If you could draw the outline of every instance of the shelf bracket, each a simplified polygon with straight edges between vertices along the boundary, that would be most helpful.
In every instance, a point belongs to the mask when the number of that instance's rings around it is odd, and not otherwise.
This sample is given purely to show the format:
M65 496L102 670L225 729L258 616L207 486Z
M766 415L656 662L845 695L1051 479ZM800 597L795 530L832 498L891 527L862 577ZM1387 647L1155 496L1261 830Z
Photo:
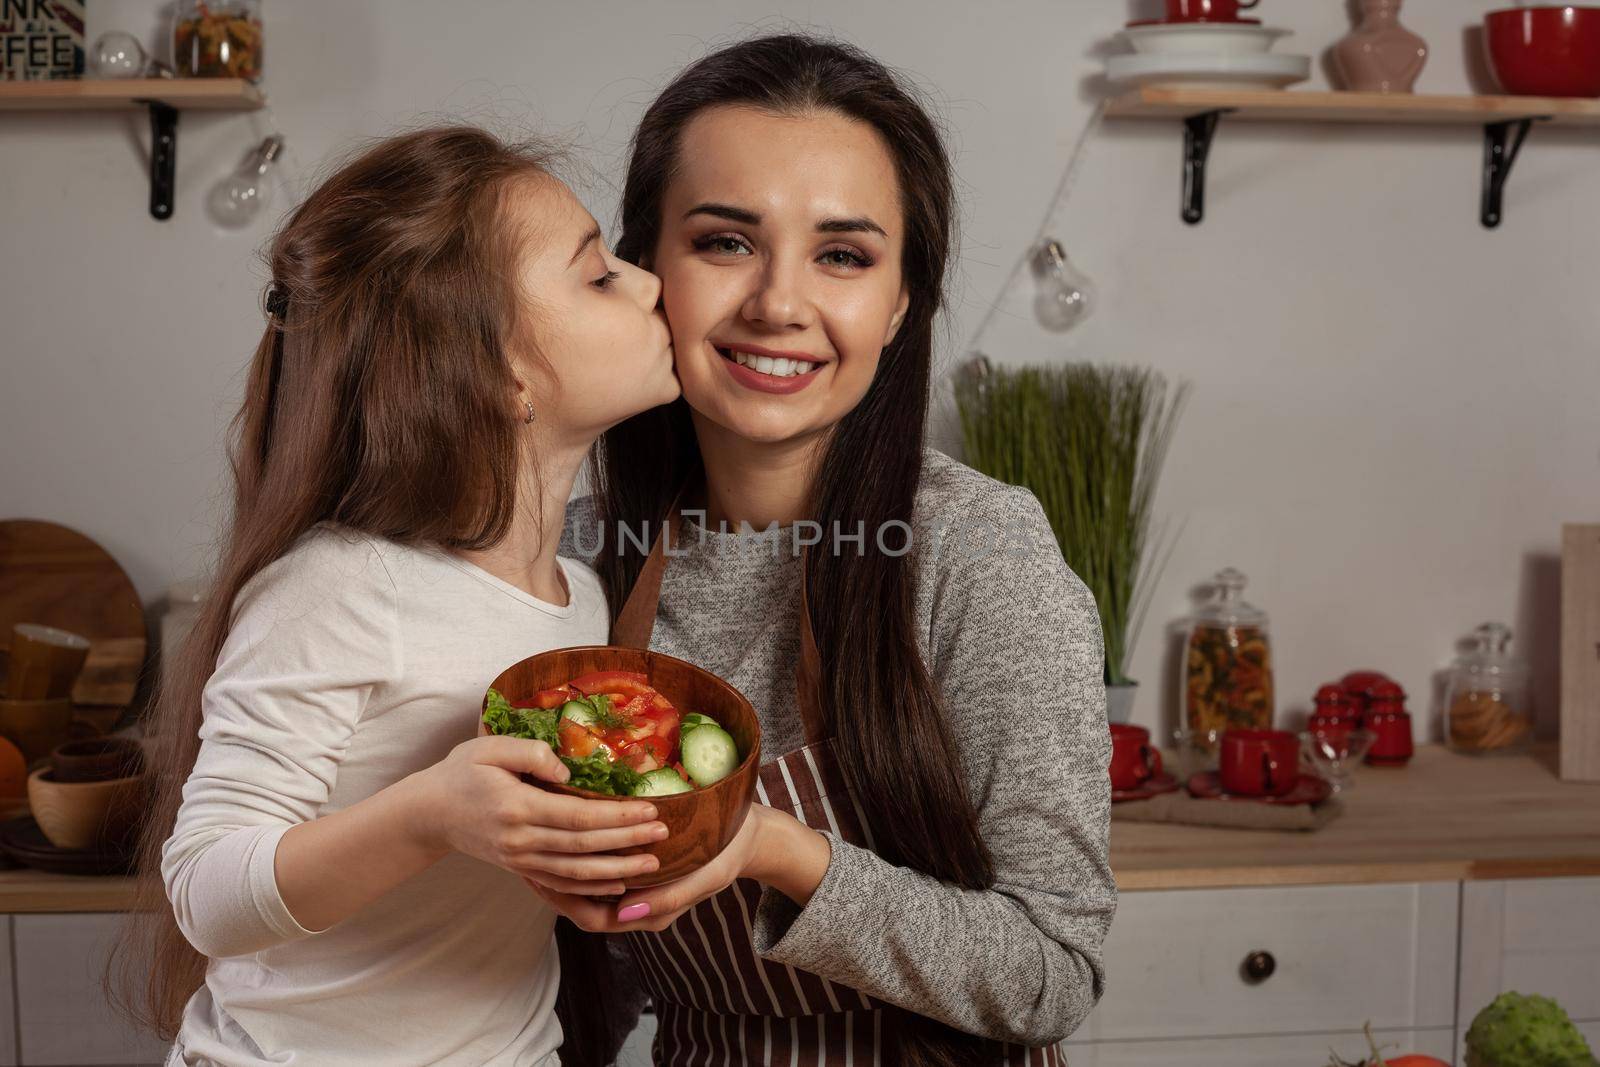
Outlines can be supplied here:
M1484 155L1481 212L1480 219L1485 228L1497 228L1503 217L1503 193L1510 172L1533 122L1547 120L1551 116L1532 116L1524 118L1484 124Z
M152 132L150 167L150 214L157 220L170 220L174 210L175 188L177 108L158 100L141 101L148 106Z
M1207 111L1183 119L1185 128L1182 186L1182 219L1190 225L1198 224L1204 216L1206 166L1211 146L1220 117L1234 109L1226 108Z

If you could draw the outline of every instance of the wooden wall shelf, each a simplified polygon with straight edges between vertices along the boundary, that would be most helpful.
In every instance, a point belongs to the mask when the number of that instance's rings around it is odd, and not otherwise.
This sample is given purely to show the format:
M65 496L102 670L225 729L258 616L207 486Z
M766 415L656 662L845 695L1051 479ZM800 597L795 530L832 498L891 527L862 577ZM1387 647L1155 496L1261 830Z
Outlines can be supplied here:
M1494 228L1501 222L1504 183L1533 122L1600 128L1600 101L1584 99L1478 95L1428 95L1314 91L1185 89L1146 86L1109 99L1106 115L1121 118L1181 119L1185 126L1183 219L1193 225L1203 219L1205 166L1219 119L1265 122L1316 123L1347 123L1482 126L1484 142L1483 189L1480 219L1485 227Z
M150 213L157 220L166 220L173 214L178 114L180 110L247 111L262 108L266 102L258 86L240 79L88 79L18 82L0 82L0 111L94 111L147 110L151 120Z

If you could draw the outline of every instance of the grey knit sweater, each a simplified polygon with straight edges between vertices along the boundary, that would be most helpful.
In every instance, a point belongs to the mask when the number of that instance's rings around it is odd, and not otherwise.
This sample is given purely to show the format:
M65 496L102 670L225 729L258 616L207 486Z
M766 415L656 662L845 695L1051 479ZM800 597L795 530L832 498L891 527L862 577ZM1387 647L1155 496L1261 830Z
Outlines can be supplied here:
M755 921L756 950L768 959L801 968L978 1035L1036 1046L1063 1040L1084 1020L1103 990L1102 943L1115 910L1116 892L1108 861L1109 785L1101 636L1094 597L1064 563L1039 503L1028 490L1001 484L932 449L927 450L912 526L911 553L917 567L917 631L950 722L998 880L991 891L963 890L829 836L833 854L825 877L804 909L768 888ZM806 744L794 697L799 571L790 527L776 543L702 527L687 516L665 574L652 648L690 661L727 679L751 700L761 720L764 752L771 758ZM592 558L598 539L593 497L570 507L562 554ZM898 526L884 533L886 550L900 552L906 532Z

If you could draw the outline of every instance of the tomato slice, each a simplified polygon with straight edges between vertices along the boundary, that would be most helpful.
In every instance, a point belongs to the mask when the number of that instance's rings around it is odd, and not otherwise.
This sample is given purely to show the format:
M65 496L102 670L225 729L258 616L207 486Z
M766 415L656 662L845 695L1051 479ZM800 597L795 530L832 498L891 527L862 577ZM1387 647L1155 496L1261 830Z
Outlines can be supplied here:
M667 765L671 755L671 747L665 739L655 734L637 740L619 750L618 758L641 773L646 773Z
M573 691L565 685L554 689L539 690L532 697L514 704L515 707L524 708L554 709L559 707L573 697Z
M558 728L559 754L576 759L583 759L603 748L609 749L596 734L570 719L560 721Z
M588 673L567 683L573 688L587 695L602 693L626 696L630 698L636 696L648 696L657 692L648 683L648 677L640 672L618 671Z

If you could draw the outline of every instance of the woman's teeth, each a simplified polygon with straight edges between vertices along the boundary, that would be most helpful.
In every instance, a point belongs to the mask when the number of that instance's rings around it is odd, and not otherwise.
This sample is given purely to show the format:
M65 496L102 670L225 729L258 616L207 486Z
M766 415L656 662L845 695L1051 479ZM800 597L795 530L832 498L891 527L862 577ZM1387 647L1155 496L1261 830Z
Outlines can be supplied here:
M720 353L741 365L761 373L776 377L788 377L812 372L821 366L820 364L780 357L759 356L747 352L724 349Z

